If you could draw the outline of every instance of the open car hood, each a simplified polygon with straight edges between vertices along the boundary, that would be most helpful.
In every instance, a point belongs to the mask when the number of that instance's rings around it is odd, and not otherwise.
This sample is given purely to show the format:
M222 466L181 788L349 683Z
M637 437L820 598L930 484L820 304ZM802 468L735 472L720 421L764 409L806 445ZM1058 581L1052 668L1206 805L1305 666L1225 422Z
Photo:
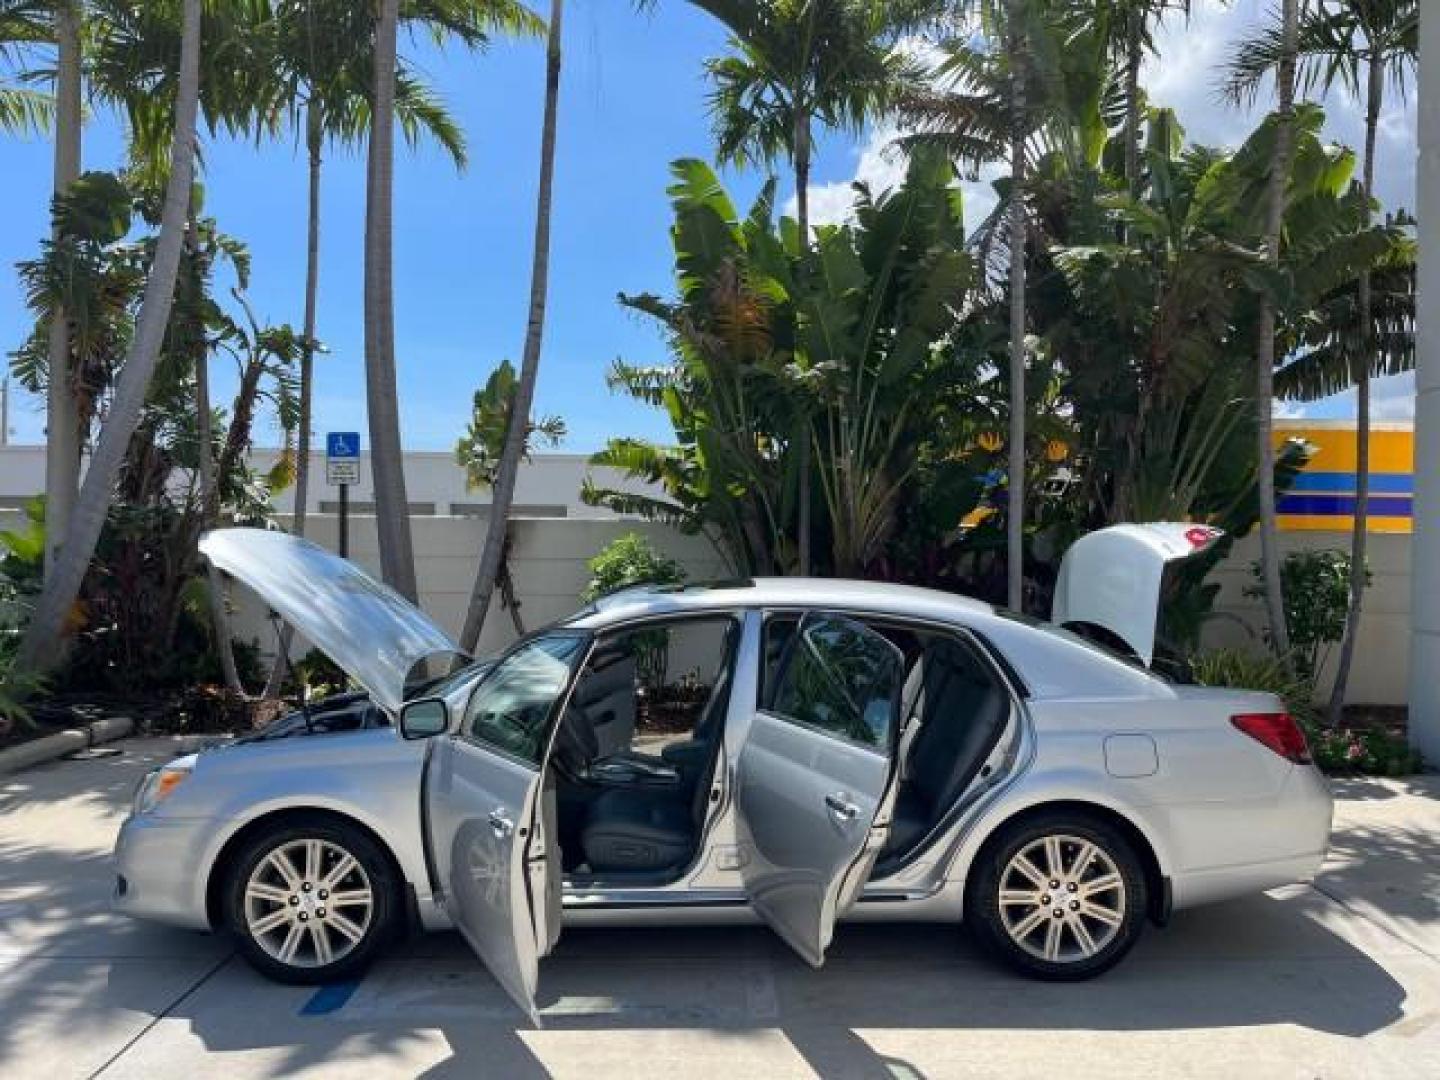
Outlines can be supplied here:
M420 662L433 656L463 656L457 645L419 609L352 563L307 540L276 531L236 528L210 531L200 539L199 548L215 567L246 584L287 622L368 691L373 702L394 714L403 703L407 680Z
M1206 551L1225 534L1221 530L1207 525L1188 523L1119 524L1086 535L1072 545L1063 558L1053 600L1052 622L1068 628L1086 624L1100 627L1119 637L1148 667L1153 659L1163 581L1167 566Z

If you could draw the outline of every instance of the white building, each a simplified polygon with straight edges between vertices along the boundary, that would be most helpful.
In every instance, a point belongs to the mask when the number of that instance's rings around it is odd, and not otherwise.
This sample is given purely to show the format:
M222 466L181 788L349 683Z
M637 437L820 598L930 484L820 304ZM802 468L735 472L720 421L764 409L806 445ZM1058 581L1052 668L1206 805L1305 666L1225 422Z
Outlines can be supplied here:
M538 454L520 467L515 498L515 515L530 518L579 518L609 520L617 516L607 509L585 505L579 497L583 481L588 475L604 486L639 491L645 487L628 480L617 470L589 465L587 454ZM490 501L488 490L468 491L464 472L450 452L412 452L405 455L406 490L412 516L484 516ZM45 453L44 445L0 445L0 509L18 509L44 489ZM325 483L325 459L322 452L312 454L307 509L309 513L329 514L338 513L338 489ZM374 512L373 474L367 457L361 457L361 482L349 490L350 511L360 517ZM252 466L262 472L274 466L280 451L265 448L252 454ZM276 512L287 516L293 510L294 487L275 495Z

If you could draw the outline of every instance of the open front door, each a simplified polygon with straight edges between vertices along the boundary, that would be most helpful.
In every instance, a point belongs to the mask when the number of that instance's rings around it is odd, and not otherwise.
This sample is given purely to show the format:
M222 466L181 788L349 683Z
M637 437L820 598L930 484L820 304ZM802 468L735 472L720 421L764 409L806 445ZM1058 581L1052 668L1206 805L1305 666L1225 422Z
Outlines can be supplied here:
M820 966L833 933L834 922L859 892L887 836L904 664L900 652L885 638L851 619L828 613L812 613L800 621L774 683L744 738L737 765L739 816L751 854L743 873L749 901L761 917L812 965Z
M482 679L450 734L434 740L425 780L426 819L431 866L447 912L486 967L527 1014L538 1022L535 1001L539 960L554 943L559 928L559 889L553 792L543 783L544 765L555 723L590 643L588 634L557 632L535 638L514 650Z

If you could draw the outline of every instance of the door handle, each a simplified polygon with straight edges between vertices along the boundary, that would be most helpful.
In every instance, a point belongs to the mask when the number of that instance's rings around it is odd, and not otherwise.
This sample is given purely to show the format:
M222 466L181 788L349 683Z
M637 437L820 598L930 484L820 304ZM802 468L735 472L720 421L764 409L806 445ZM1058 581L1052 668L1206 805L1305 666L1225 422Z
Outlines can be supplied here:
M825 795L825 803L829 811L836 817L845 822L854 821L860 815L860 807L850 800L845 792L838 792Z
M502 807L491 811L488 816L489 823L496 836L502 839L510 835L514 827L513 823L506 815Z

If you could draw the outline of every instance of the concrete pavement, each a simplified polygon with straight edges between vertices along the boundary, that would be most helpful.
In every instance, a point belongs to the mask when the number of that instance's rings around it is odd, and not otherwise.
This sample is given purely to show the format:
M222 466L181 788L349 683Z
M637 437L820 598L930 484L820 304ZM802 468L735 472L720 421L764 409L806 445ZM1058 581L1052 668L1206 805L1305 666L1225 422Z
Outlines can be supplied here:
M0 1076L7 1078L269 1076L677 1076L1124 1077L1440 1077L1440 779L1341 782L1334 858L1318 883L1180 915L1165 931L1151 932L1122 966L1098 982L1064 987L1024 981L981 960L960 933L943 927L842 927L825 969L813 972L762 929L569 932L542 970L543 1030L530 1030L454 934L433 936L396 950L349 994L276 986L258 978L214 937L133 923L108 913L109 849L135 783L144 770L177 750L165 740L129 740L121 757L55 764L0 779Z

